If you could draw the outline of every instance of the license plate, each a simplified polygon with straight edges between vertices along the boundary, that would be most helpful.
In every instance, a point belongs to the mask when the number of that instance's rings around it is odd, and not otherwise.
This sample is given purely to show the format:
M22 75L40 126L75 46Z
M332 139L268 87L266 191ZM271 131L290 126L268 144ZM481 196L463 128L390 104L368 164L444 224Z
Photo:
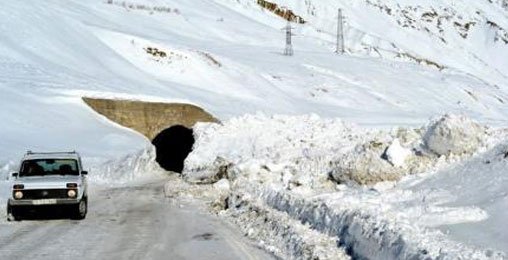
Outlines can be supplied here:
M34 205L50 205L55 204L57 203L56 199L42 199L38 200L33 200L32 203Z

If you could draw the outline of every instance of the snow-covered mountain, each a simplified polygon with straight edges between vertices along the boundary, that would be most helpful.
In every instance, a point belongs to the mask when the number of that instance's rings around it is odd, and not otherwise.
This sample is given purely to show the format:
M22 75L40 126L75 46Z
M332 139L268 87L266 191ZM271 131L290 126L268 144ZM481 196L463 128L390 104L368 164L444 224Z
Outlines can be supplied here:
M340 5L330 1L278 1L278 5L287 5L308 22L294 25L297 35L294 40L295 57L281 56L284 45L284 20L252 1L245 0L185 1L181 0L155 1L66 1L50 0L42 4L31 1L7 1L0 12L0 96L2 100L0 153L7 155L32 147L44 149L67 147L69 142L93 154L98 150L84 138L75 141L74 135L103 139L112 150L99 149L101 154L127 150L144 142L141 138L112 126L96 117L80 100L81 96L129 97L139 99L170 101L187 100L200 105L222 119L257 111L288 114L316 113L328 117L338 117L365 125L421 124L431 116L445 112L464 113L485 122L500 124L506 122L508 95L503 81L506 70L503 31L506 26L506 11L501 3L454 1L434 1L419 5L414 1L342 1ZM346 41L350 55L340 56L332 54L335 7L342 7L347 18ZM447 68L440 70L434 67L401 61L398 57L417 57ZM151 47L168 54L162 58L148 52ZM4 156L0 161L4 163L16 156Z
M308 33L331 42L336 29L337 8L342 8L346 18L346 44L350 53L401 60L406 60L428 65L441 69L453 69L474 75L490 83L505 89L508 72L508 5L507 1L491 1L487 0L475 1L458 0L454 1L435 0L431 1L391 0L387 1L375 0L323 1L306 0L306 1L282 0L277 2L280 6L284 6L303 16L318 33Z
M508 2L504 0L343 0L88 0L55 0L4 1L0 13L0 174L4 180L26 150L63 150L76 149L82 152L88 165L96 167L106 160L121 158L125 165L111 167L96 180L117 179L116 172L128 172L131 166L143 170L154 160L151 151L138 152L150 143L144 136L110 122L85 105L81 97L119 98L166 102L189 102L202 107L227 124L202 127L203 136L219 136L214 140L201 139L201 153L194 153L195 168L201 168L204 158L214 164L217 155L230 155L245 166L243 174L250 178L249 165L259 174L272 171L269 166L291 162L308 162L318 179L329 185L328 171L339 153L351 162L364 147L373 161L386 169L394 166L381 159L378 152L400 135L415 139L412 148L419 149L421 130L403 129L377 133L363 128L390 128L396 126L421 126L431 117L449 112L464 115L491 126L505 126L508 122ZM428 248L433 255L442 256L450 237L440 232L438 241L431 241L426 234L435 234L434 223L439 223L459 241L448 247L451 256L482 254L479 258L504 256L507 246L504 242L493 245L496 255L476 239L474 250L461 243L484 226L494 230L506 214L502 207L506 204L504 169L506 144L495 148L489 144L487 153L469 162L467 156L442 159L428 152L433 166L450 165L456 160L467 160L448 172L442 168L437 175L417 176L385 192L384 188L327 187L339 193L321 198L318 190L310 190L316 197L308 206L312 214L293 210L292 204L307 206L305 200L278 200L278 191L261 194L275 206L282 202L294 222L310 222L324 232L338 232L335 226L322 224L321 217L333 206L334 198L345 198L356 203L335 212L335 221L365 228L364 216L394 219L381 227L389 233L368 233L370 240L362 240L366 234L359 229L347 235L364 256L423 256ZM279 16L289 10L301 23L293 23L295 56L283 56L286 21ZM345 55L334 54L337 8L342 8L345 18ZM483 182L490 177L500 183L491 192L483 193L475 182ZM314 180L312 176L301 176L304 168L294 175L301 189ZM449 182L463 171L472 172L468 178L459 178L471 192L460 189L461 183ZM456 212L477 212L471 219L452 216ZM503 234L492 232L483 236L489 240L507 237ZM266 179L282 179L273 182L289 182L289 177L277 175ZM230 149L232 140L242 144L240 151ZM281 146L294 151L278 150L274 159L271 148ZM462 229L454 224L469 225L468 221L484 222ZM492 142L499 142L507 136L501 130ZM414 205L395 218L390 217L409 204ZM0 206L5 204L6 189L1 189ZM441 201L450 202L458 208L442 208ZM481 201L462 198L482 193ZM407 174L406 168L397 168L397 178ZM317 202L332 206L314 211ZM368 251L370 243L377 243L379 251ZM399 238L410 242L398 249ZM261 192L252 179L253 191ZM360 125L352 128L342 120ZM487 177L477 173L475 169L484 170ZM422 204L428 196L436 199ZM407 154L416 152L398 147ZM241 187L236 193L249 192ZM372 225L378 227L385 222L377 222ZM382 247L391 241L393 247ZM415 159L422 155L410 154ZM495 202L490 208L488 200Z

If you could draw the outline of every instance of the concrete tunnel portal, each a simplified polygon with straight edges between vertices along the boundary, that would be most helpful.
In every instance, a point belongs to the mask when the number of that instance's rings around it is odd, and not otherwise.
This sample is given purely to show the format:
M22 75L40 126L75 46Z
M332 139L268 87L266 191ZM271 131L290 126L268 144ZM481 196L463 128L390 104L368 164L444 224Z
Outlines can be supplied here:
M180 103L167 103L109 99L91 98L84 97L83 101L94 110L105 117L114 122L134 130L142 134L150 140L155 147L156 153L156 160L161 167L166 170L181 173L184 167L184 162L186 158L191 151L194 143L193 126L198 122L218 122L217 119L203 109L195 105Z

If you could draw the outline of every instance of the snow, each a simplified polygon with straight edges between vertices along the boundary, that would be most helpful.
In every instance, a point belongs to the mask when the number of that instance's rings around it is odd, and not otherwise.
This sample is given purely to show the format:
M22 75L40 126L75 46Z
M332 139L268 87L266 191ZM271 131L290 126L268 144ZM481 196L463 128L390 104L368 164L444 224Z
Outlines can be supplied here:
M397 128L390 130L378 130L366 129L336 120L324 119L316 115L300 116L269 116L257 114L239 117L217 124L212 123L202 124L195 128L196 141L193 151L186 160L184 175L187 180L205 183L228 179L230 193L228 197L229 203L243 196L252 197L225 211L241 226L257 226L255 218L245 218L245 208L256 207L255 212L274 212L269 214L288 214L291 219L310 225L310 229L339 240L341 247L353 252L353 257L395 259L405 259L413 257L481 259L500 259L506 256L506 248L477 243L469 239L477 230L460 235L466 228L457 228L458 236L453 236L448 230L460 225L473 226L477 223L489 223L490 228L503 227L484 207L486 201L495 199L500 195L505 198L504 186L474 202L456 205L449 203L462 197L456 189L463 188L481 194L492 181L482 181L486 186L473 184L478 178L471 176L471 184L466 186L453 183L458 178L449 176L426 185L422 184L427 176L447 176L441 173L455 172L454 167L474 161L483 153L497 153L497 159L505 156L499 150L508 150L505 144L502 149L496 146L508 137L506 129L492 129L481 125L463 116L447 114L431 120L422 128ZM477 146L467 152L437 156L426 146L427 133L435 130L437 122L450 127L442 139L451 143L446 137L463 136L463 126L473 125L482 131L475 132ZM507 212L497 204L496 211ZM501 239L505 237L490 237L490 239ZM348 169L350 176L343 176ZM467 197L477 194L462 194ZM254 236L262 240L267 238ZM476 164L472 169L479 169Z
M328 137L336 136L334 140L340 141L340 135L349 133L348 128L341 120L323 119L316 115L296 116L270 116L262 114L256 114L234 118L221 124L198 124L194 129L196 141L193 153L187 158L185 167L189 169L206 165L208 169L214 171L207 164L211 164L217 157L228 155L227 159L236 163L240 162L244 156L259 155L260 159L270 159L275 158L277 163L282 163L293 158L305 157L305 147L310 147L314 143L324 140ZM339 147L332 143L328 143L328 148ZM234 143L238 144L232 150L230 145ZM307 138L310 142L304 142ZM273 152L273 148L278 149Z
M475 205L480 212L485 216L483 220L467 224L453 225L454 223L438 223L439 229L448 234L453 238L461 241L508 252L508 237L505 231L508 227L506 221L508 214L506 210L508 181L507 171L508 161L508 140L506 134L504 139L496 147L455 166L418 179L409 179L402 182L398 185L401 189L406 189L412 192L424 194L432 192L437 195L430 204L434 206L441 204L450 209L458 209ZM429 216L429 221L446 221L448 216L444 214L437 214ZM458 216L467 217L472 217L476 215L463 213Z
M228 197L228 206L235 209L233 210L219 213L221 216L225 216L230 218L239 225L249 238L257 240L259 245L269 251L282 258L307 259L351 259L343 248L338 248L336 239L309 228L304 224L292 218L286 213L271 209L253 198L252 193L242 193L237 190Z
M174 101L189 102L202 107L221 120L259 111L269 114L305 114L314 113L324 117L337 117L362 125L388 127L396 125L420 125L429 117L444 112L461 112L483 122L499 125L506 123L506 112L504 100L508 100L505 90L485 83L486 77L474 77L452 70L440 71L409 63L362 56L334 56L325 43L315 37L315 27L332 28L330 21L317 19L326 15L316 14L316 19L305 25L295 25L298 35L295 40L296 56L290 58L280 55L283 43L283 35L280 29L285 23L274 15L262 10L255 3L223 0L200 2L198 9L194 4L182 0L154 1L138 0L135 4L170 8L179 12L148 12L144 10L133 10L99 1L95 2L69 1L64 5L57 1L48 1L43 7L21 2L9 2L1 12L0 71L0 94L2 101L0 120L5 127L0 128L0 162L2 166L18 159L26 149L40 150L75 149L90 158L110 158L118 153L132 153L144 148L148 142L140 136L115 127L94 114L81 100L82 96L116 97L152 101ZM166 52L166 57L157 57L147 52L148 46ZM377 20L351 16L348 23ZM327 8L332 2L323 1L316 12ZM430 45L424 44L413 46L424 49ZM498 12L491 11L493 17L498 17ZM353 8L369 8L353 4ZM299 12L303 6L299 5L295 10Z
M387 59L404 60L437 66L432 63L451 71L457 69L480 78L494 85L504 86L508 72L506 52L508 39L506 15L506 6L488 1L472 1L458 0L453 1L437 0L424 2L413 0L348 0L339 2L332 0L278 0L277 3L292 10L297 14L303 16L310 24L297 33L314 38L330 49L335 49L335 40L337 9L341 8L346 21L345 28L346 50L352 54L365 55ZM249 0L242 0L243 5L249 5Z
M460 154L467 153L472 153L476 151L480 145L482 135L484 131L480 125L463 116L446 115L432 123L431 124L424 137L425 145L432 151L440 155Z
M315 197L303 196L298 194L267 190L263 195L268 204L275 208L288 213L295 218L326 234L338 237L343 247L350 249L356 257L391 259L426 258L437 259L455 259L459 258L470 259L484 259L488 258L503 259L505 253L488 248L479 248L452 240L443 233L420 225L414 222L416 216L408 214L404 211L405 201L409 196L403 192L390 193L381 195L374 191L351 190L319 195ZM459 220L463 222L475 222L485 219L485 214L477 209L473 208L465 208L449 214L464 215L472 215ZM445 219L448 212L444 210L445 214L438 214ZM412 207L408 210L417 210ZM399 203L400 207L394 207Z
M385 153L386 156L388 161L393 165L397 167L400 167L404 165L407 158L411 153L411 151L405 148L400 145L400 141L396 138L388 147Z
M230 188L230 182L226 179L221 179L213 185L215 189L216 189L220 192L229 192Z
M313 250L322 257L331 252L320 251L319 244L330 245L339 238L338 254L379 258L430 257L501 258L507 253L505 225L501 222L506 216L505 159L495 154L503 152L506 133L492 127L506 127L508 117L506 80L508 76L506 6L499 1L432 0L424 3L415 0L321 1L273 0L305 18L306 24L293 24L295 57L282 56L285 21L249 0L135 0L132 8L104 1L48 0L42 6L24 1L5 1L0 14L0 206L5 205L9 184L8 177L25 151L76 150L81 153L94 185L124 185L148 178L159 178L162 173L154 161L150 141L140 134L108 121L83 103L82 96L165 102L184 102L201 106L224 124L200 124L195 127L196 147L185 163L185 179L194 183L214 183L216 192L229 197L240 193L251 197L245 206L223 213L252 228L251 237L267 242L263 246L296 258ZM344 11L347 55L333 55L336 11L339 6ZM264 215L269 216L280 232L271 233L262 223ZM251 220L248 205L254 205L265 213ZM428 118L446 114L426 124ZM269 238L285 233L281 240ZM282 249L286 244L299 250ZM292 224L285 227L279 217Z
M146 182L147 180L160 179L168 174L155 162L155 147L150 146L136 153L126 155L122 157L110 160L91 168L89 175L89 181L95 185L108 186L119 186L141 182Z
M353 181L360 184L372 184L380 181L399 180L403 175L420 173L431 170L441 164L455 161L475 152L481 148L485 149L497 135L495 129L490 129L462 116L446 115L433 120L422 128L396 128L389 130L373 130L346 123L341 120L322 118L317 115L291 116L255 114L242 116L217 124L199 124L194 129L196 141L192 152L185 162L184 176L189 180L201 181L215 178L226 171L229 176L233 178L239 175L250 175L253 179L261 171L273 172L281 175L288 185L295 184L317 188L325 180L331 177L340 182ZM436 137L431 137L440 145L445 146L449 136L457 137L459 147L465 139L462 121L476 126L480 131L475 133L476 146L470 146L468 154L458 153L443 157L435 156L428 146L429 133L434 133L436 120L446 125L453 125L441 140Z

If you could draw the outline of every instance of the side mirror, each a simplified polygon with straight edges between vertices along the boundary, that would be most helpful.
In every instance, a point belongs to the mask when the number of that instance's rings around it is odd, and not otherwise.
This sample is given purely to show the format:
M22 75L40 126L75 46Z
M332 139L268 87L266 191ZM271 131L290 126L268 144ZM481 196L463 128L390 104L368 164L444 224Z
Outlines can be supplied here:
M17 173L12 173L11 176L17 178L19 174Z
M81 174L84 175L88 175L88 172L86 171L82 171Z

